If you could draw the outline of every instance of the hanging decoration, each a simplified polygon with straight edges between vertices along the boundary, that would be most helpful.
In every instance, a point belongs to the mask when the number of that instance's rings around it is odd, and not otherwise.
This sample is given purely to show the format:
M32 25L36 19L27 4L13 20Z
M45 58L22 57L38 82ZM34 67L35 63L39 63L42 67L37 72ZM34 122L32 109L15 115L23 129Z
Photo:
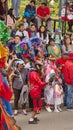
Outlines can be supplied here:
M4 44L2 43L4 43L9 39L10 35L10 30L8 26L4 24L4 22L0 20L0 43Z

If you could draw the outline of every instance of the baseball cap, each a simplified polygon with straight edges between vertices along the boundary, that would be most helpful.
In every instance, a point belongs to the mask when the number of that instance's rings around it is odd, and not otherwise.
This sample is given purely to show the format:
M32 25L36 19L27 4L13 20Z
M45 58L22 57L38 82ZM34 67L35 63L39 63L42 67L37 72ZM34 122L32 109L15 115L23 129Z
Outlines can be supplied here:
M61 32L61 29L60 28L56 28L55 31L56 32Z
M66 51L61 54L65 55L69 55L69 53L70 52Z

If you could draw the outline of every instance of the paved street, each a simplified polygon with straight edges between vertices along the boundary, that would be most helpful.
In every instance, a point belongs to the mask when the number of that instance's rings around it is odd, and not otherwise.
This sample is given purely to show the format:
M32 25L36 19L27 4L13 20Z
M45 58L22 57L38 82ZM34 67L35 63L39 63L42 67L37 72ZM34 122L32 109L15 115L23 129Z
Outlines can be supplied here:
M41 114L38 115L40 120L39 123L34 125L28 124L28 121L31 115L30 111L27 116L25 116L21 114L17 115L15 118L17 122L18 125L21 126L21 130L73 130L73 112L68 111L64 111L59 113L53 113L55 112L49 113L47 111L43 110L42 109Z

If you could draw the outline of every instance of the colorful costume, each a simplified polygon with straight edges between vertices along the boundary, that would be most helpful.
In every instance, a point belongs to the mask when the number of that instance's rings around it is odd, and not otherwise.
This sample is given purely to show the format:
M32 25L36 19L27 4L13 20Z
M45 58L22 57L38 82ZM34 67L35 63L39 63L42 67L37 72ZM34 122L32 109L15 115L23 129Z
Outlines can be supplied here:
M52 84L47 84L44 90L45 102L47 105L54 104L54 99L53 94L54 96L54 90L52 86ZM46 60L45 66L44 70L45 68L44 72L45 70L45 81L48 82L50 78L50 75L56 72L55 71L54 68L53 70L54 66L53 62L52 62L48 60L47 62Z
M0 117L1 115L0 120L0 126L1 130L11 130L12 127L12 130L19 130L20 128L16 125L15 124L15 120L11 117L12 115L12 111L11 106L9 102L12 96L12 92L8 85L7 81L4 76L4 72L2 68L1 67L3 67L0 63L0 111L1 109L0 113Z

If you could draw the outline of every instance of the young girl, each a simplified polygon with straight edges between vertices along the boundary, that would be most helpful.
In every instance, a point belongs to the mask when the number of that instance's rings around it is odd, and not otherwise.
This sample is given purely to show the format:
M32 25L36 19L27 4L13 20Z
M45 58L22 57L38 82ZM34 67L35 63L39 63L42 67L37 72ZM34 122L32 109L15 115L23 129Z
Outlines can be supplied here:
M58 65L57 68L58 76L55 77L53 82L52 85L54 88L54 108L55 106L54 112L61 112L62 111L60 107L63 102L63 90L62 85L61 72L61 67L62 69L61 65Z
M40 25L39 31L37 33L38 39L39 37L42 41L42 43L47 44L49 43L49 36L46 30L46 27L42 25L41 27Z
M11 29L15 29L16 20L14 15L14 11L11 7L8 11L7 20L7 27L8 25Z
M45 79L46 83L48 80L49 82L46 86L44 90L44 95L45 99L46 107L45 107L48 112L52 112L51 107L51 105L54 105L54 99L53 94L54 96L54 90L52 85L53 79L51 76L51 74L55 74L55 69L54 68L56 67L54 63L53 59L52 57L49 61L49 57L47 57L47 61L46 59L44 70L45 74Z

